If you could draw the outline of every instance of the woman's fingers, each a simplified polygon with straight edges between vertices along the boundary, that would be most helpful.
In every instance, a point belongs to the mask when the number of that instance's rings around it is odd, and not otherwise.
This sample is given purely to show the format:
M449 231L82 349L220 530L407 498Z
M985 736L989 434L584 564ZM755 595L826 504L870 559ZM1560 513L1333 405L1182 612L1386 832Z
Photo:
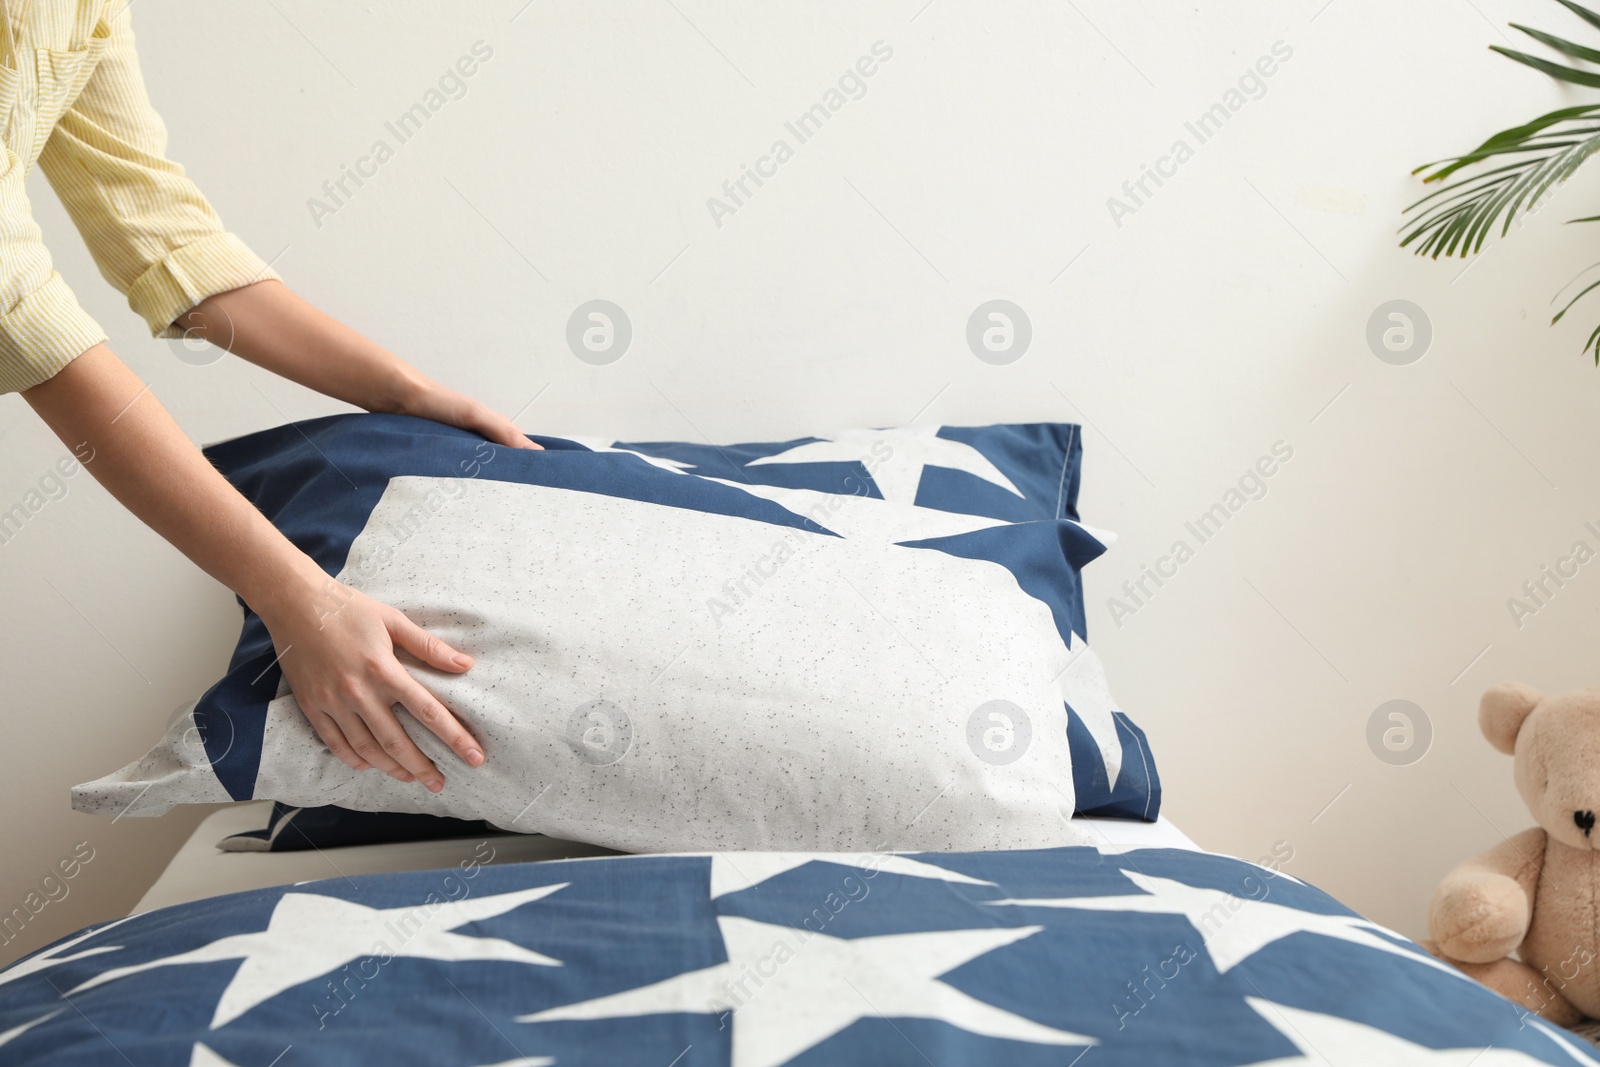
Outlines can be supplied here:
M444 778L430 759L416 745L404 730L391 708L375 697L362 711L361 718L386 755L397 762L432 792L439 792L444 786Z
M440 700L408 673L400 658L401 648L421 662L442 671L460 673L471 668L473 660L409 620L404 614L352 590L338 612L313 619L306 612L292 613L267 621L275 641L294 653L279 660L308 720L333 756L353 769L377 768L406 784L420 780L430 791L439 792L445 785L443 773L407 733L395 711L402 706L470 767L484 763L483 747Z
M507 419L485 406L474 403L469 408L462 425L479 433L492 442L508 447L532 450L542 450L542 446L530 440Z
M417 384L398 409L382 408L433 420L477 433L494 443L507 447L529 450L541 450L542 446L530 441L512 422L485 404L418 375Z
M414 623L401 612L396 610L390 612L385 620L391 639L396 646L404 649L421 661L436 668L454 673L464 672L471 667L473 660Z
M485 758L481 746L471 734L437 698L400 667L392 679L395 701L401 704L419 721L443 741L469 766L480 766ZM389 632L396 645L432 666L455 673L463 672L471 667L473 660L414 623L401 612L395 611L389 619Z
M513 448L528 450L543 450L543 446L531 440L508 421L499 420L476 424L472 428L494 443Z
M368 727L363 714L350 709L336 716L335 720L356 753L374 767L407 784L415 780L415 775L393 758L383 744Z
M508 422L504 422L497 426L492 424L480 430L486 438L494 442L508 447L526 450L543 450L543 446L529 439L524 433Z
M401 670L396 680L396 701L447 745L469 766L480 766L484 760L482 748L474 737L436 697L408 674Z
M333 755L353 770L362 770L370 768L370 764L358 755L336 722L328 715L320 711L308 710L306 714L316 733Z

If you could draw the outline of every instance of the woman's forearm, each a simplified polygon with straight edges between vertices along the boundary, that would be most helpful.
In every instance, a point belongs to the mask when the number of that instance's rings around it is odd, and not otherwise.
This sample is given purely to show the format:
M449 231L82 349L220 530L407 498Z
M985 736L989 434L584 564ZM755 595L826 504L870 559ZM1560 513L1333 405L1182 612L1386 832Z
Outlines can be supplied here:
M266 280L208 297L174 324L257 365L321 393L373 411L400 411L424 385L427 379L378 344L311 305L277 280Z
M176 325L259 366L315 390L371 411L414 415L468 429L498 444L521 449L538 448L507 419L482 403L448 389L415 369L380 345L309 304L277 280L268 279L209 297L177 320Z
M327 575L280 533L212 467L139 378L103 343L86 351L54 377L22 394L37 413L68 446L93 457L88 466L95 478L129 510L208 573L240 595L254 609L263 614L289 606L282 602L298 598L310 606L320 594Z

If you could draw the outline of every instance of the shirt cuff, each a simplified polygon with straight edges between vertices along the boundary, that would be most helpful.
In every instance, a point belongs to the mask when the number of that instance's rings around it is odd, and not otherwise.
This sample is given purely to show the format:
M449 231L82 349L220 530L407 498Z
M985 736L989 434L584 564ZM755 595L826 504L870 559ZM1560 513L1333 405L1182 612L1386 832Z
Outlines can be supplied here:
M206 237L176 249L144 272L128 290L128 303L146 321L154 338L182 338L185 331L172 325L174 321L210 296L264 280L283 280L276 272L232 233L224 232Z
M21 391L48 380L84 351L108 339L94 319L83 310L60 274L53 270L45 282L18 302L9 313L0 316L0 393Z

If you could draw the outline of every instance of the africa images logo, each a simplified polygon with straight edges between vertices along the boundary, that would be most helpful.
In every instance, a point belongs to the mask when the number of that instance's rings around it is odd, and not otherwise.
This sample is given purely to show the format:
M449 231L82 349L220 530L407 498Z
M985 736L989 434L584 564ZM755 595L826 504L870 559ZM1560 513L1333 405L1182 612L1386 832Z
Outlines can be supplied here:
M1268 81L1294 54L1293 48L1284 41L1278 40L1224 92L1219 100L1183 126L1188 137L1178 137L1166 153L1157 158L1153 167L1142 164L1138 177L1123 182L1122 195L1107 198L1107 207L1112 221L1119 230L1123 226L1125 217L1133 215L1150 200L1166 181L1176 177L1181 166L1194 158L1199 148L1218 134L1226 123L1250 102L1264 97L1268 90Z

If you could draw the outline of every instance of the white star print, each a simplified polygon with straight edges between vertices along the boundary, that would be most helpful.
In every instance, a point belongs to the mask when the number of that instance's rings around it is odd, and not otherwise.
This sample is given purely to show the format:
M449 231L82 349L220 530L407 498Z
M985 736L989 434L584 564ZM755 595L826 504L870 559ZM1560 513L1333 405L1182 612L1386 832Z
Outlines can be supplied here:
M207 1046L202 1043L196 1042L192 1049L189 1067L238 1067L233 1062L228 1060Z
M710 895L712 899L752 887L771 878L814 861L906 876L977 885L991 885L995 883L977 879L937 866L891 853L827 853L738 852L710 854Z
M1108 782L1114 786L1120 775L1124 754L1120 732L1113 714L1118 709L1110 694L1102 662L1087 644L1075 633L1070 633L1068 651L1070 659L1058 679L1065 699L1091 736L1102 759Z
M1154 845L1143 842L1115 842L1109 839L1093 820L1085 820L1086 827L1101 838L1092 845L1104 856L1121 856L1146 850L1174 847L1170 845ZM1284 880L1302 886L1307 885L1303 881L1280 869L1249 861L1233 855L1199 848L1183 848L1185 852L1192 855L1212 856L1235 863L1246 863L1262 871L1265 877Z
M996 928L897 934L848 939L725 915L718 918L729 961L627 991L518 1017L518 1021L593 1020L670 1013L732 1014L732 1067L771 1067L785 1063L861 1019L870 1017L936 1019L980 1035L1048 1045L1093 1045L1094 1039L1049 1027L976 999L937 979L964 963L1038 932L1042 927Z
M1273 1003L1259 998L1246 997L1248 1004L1298 1048L1302 1055L1259 1062L1255 1067L1304 1067L1310 1065L1334 1067L1360 1063L1364 1067L1420 1067L1431 1064L1446 1067L1546 1067L1544 1062L1519 1051L1481 1046L1438 1050L1417 1044L1359 1022Z
M4 1046L28 1030L60 1014L67 1009L59 1008L38 1018L11 1028L0 1033L0 1046Z
M1101 830L1090 822L1090 831L1101 835L1101 839L1091 843L1102 856L1112 857L1121 856L1149 849L1153 846L1143 843L1123 842L1114 842L1104 836Z
M847 431L830 440L822 440L796 446L780 453L751 461L748 466L778 464L857 461L867 468L883 499L914 504L924 467L933 466L966 472L998 486L1019 497L1024 496L1007 477L978 450L964 443L936 436L939 427L906 427L893 429Z
M999 900L992 904L1099 911L1183 915L1198 932L1218 972L1222 974L1270 944L1296 933L1307 932L1342 940L1398 955L1459 976L1458 972L1420 951L1410 951L1379 935L1385 930L1370 921L1351 916L1315 914L1272 903L1125 870L1123 874L1145 892L1137 895Z
M127 921L123 918L86 931L52 948L46 952L32 957L0 973L0 986L12 982L50 967L107 952L119 950L122 946L101 946L64 956L65 951L89 938Z
M632 449L619 447L613 442L608 443L604 439L588 437L568 436L563 439L582 445L591 451L601 453L616 453L632 455L652 465L674 473L683 473L685 468L696 466L694 463L649 455Z
M742 480L706 477L706 479L772 502L797 515L807 518L833 533L849 538L865 538L895 542L953 536L1009 524L1004 520L927 508L884 507L886 501L847 492L837 493L773 486Z
M238 1067L202 1043L196 1043L193 1048L189 1067ZM557 1062L554 1058L538 1056L524 1056L481 1067L551 1067Z
M563 889L568 882L505 894L381 909L314 893L285 893L275 906L266 930L228 936L187 952L105 972L71 990L73 994L127 976L160 967L232 959L243 959L217 1004L210 1028L218 1028L281 992L369 956L408 957L451 961L502 960L542 966L560 966L561 962L501 939L462 935L450 932L465 924L497 916Z
M1600 1067L1600 1061L1596 1061L1589 1053L1593 1051L1593 1047L1573 1033L1557 1027L1536 1016L1528 1015L1525 1021L1539 1030L1583 1067ZM1583 1050L1578 1047L1581 1043Z

